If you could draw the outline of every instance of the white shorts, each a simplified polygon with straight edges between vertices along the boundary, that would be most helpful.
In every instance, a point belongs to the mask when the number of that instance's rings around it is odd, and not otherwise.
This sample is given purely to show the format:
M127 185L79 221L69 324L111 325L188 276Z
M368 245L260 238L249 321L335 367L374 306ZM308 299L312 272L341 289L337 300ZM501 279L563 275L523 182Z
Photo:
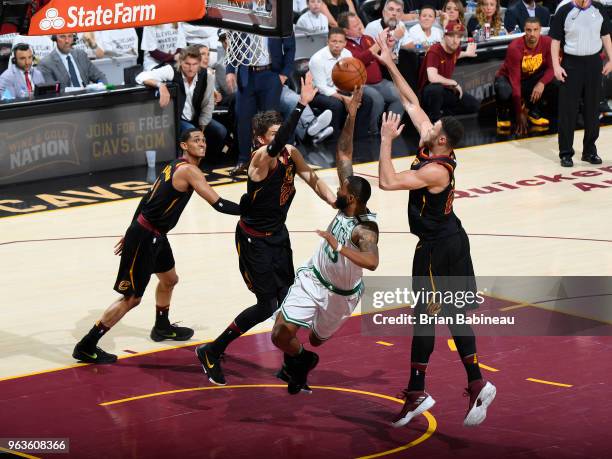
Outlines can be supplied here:
M281 306L280 310L286 322L311 329L315 336L321 340L329 339L353 313L359 303L363 289L349 296L334 293L323 285L317 278L311 268L303 267L298 270L294 282Z

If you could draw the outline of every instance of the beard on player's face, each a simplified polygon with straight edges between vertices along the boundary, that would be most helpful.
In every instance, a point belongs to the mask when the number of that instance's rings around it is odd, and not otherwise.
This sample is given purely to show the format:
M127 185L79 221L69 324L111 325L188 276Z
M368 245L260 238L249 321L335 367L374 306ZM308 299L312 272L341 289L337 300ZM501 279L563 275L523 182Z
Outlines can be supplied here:
M335 202L335 205L338 210L344 211L349 205L348 198L347 196L343 196L338 193L337 198Z

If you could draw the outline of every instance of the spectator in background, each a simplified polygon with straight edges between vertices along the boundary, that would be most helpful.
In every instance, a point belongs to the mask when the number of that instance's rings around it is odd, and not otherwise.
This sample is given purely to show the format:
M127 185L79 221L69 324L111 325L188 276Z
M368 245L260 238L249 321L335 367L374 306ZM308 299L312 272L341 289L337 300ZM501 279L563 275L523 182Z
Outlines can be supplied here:
M541 24L537 17L526 18L525 27L525 35L512 41L508 47L505 60L497 74L494 85L497 105L497 126L500 130L509 129L511 125L510 116L511 105L514 109L515 122L515 130L518 135L528 134L528 123L541 127L548 127L549 121L543 117L541 107L545 92L549 95L554 74L551 57L551 37L541 35ZM522 108L522 98L529 112L527 114Z
M316 52L309 61L309 68L313 78L313 84L319 90L310 105L319 109L332 111L332 119L331 123L335 140L339 137L347 115L345 103L348 103L349 96L340 93L334 84L332 78L332 70L335 64L342 58L351 57L351 52L346 49L346 37L343 29L335 27L329 28L327 46ZM367 136L372 105L372 100L364 94L362 98L362 102L356 117L356 135Z
M468 36L472 37L477 29L484 29L484 26L487 22L490 26L490 30L491 36L499 36L503 29L505 31L502 21L502 16L499 1L497 0L478 0L477 7L474 16L471 17L467 24Z
M522 33L524 31L525 21L529 18L535 17L539 19L541 26L545 27L549 26L550 18L550 13L547 8L536 4L535 0L518 0L513 5L509 6L504 15L504 26L506 30L510 32L514 31L517 25Z
M170 65L165 65L152 70L142 72L136 76L136 83L159 89L160 99L160 107L165 108L169 103L171 98L166 83L174 83L177 89L176 102L180 130L179 134L189 129L198 128L204 132L207 142L209 152L219 154L223 146L227 131L224 126L211 119L214 107L214 78L206 69L201 67L201 57L200 50L192 45L181 50L176 68Z
M307 0L293 0L293 11L297 16L301 15L302 11L303 11L308 7L307 2Z
M194 45L203 45L207 46L210 52L209 61L211 67L215 65L217 61L217 54L216 50L219 45L218 34L219 29L216 27L193 25L187 22L182 22L182 28L184 33L187 46Z
M328 22L330 27L338 27L338 18L342 13L351 12L358 15L352 0L325 0L321 7L322 13L328 18ZM361 20L357 17L362 27L363 27Z
M452 21L463 24L465 27L465 10L463 5L460 0L446 0L443 6L441 15L439 19L442 30L445 30L447 24Z
M438 43L442 41L444 35L442 30L434 26L436 16L436 12L433 6L424 5L420 11L419 16L419 24L414 25L409 29L404 47L413 48L418 44L422 45L426 50L435 43Z
M160 25L144 27L141 48L145 52L143 66L145 70L150 70L159 65L168 64L174 64L181 49L186 46L186 42L184 33L181 22Z
M224 62L226 51L228 45L227 36L227 32L223 29L218 29L218 34L217 59L213 67L215 76L215 89L221 94L221 100L220 104L226 107L233 107L235 94L228 89L226 78L226 67L223 62Z
M397 54L400 46L406 43L407 31L403 23L402 18L404 6L403 0L387 0L382 10L382 17L367 24L364 33L372 38L376 38L383 30L388 28L393 31L393 35L396 41L396 47L391 51Z
M69 87L83 88L90 83L107 83L107 78L90 60L85 52L77 49L73 49L74 38L74 34L63 34L53 35L51 39L56 41L56 49L42 60L39 65L39 69L42 73L47 83L59 82L62 89Z
M444 115L454 115L478 112L480 102L472 95L465 93L457 81L452 79L456 64L459 58L476 56L476 43L470 43L465 51L461 51L460 44L466 28L460 23L449 22L446 27L444 37L441 43L436 43L430 47L419 70L419 88L423 109L434 124Z
M295 35L289 37L281 38L263 37L263 48L266 52L262 53L256 62L252 62L250 66L242 65L235 67L230 63L226 67L226 81L229 90L236 93L235 100L235 106L237 139L239 155L236 166L229 172L232 176L246 174L252 150L252 119L257 112L278 109L282 87L293 70L295 55Z
M51 53L55 47L54 43L49 36L37 36L15 35L12 39L12 46L21 43L29 44L34 55L34 65L38 65L39 61Z
M383 78L382 71L380 64L374 55L378 53L380 49L372 37L363 34L363 28L355 13L349 12L340 15L338 19L339 26L343 28L347 38L346 49L351 52L354 57L362 61L366 68L367 76L366 84L364 88L364 96L371 98L373 102L369 132L377 135L379 119L385 109L385 103L389 106L388 110L401 115L405 112L397 89L391 81ZM393 49L395 40L392 34L387 34L389 48Z
M552 60L555 76L561 83L559 91L559 105L558 136L560 163L564 167L572 167L574 133L579 101L582 96L583 102L584 131L582 160L594 164L601 164L602 160L597 153L596 142L599 136L599 106L602 84L602 75L608 75L612 70L612 43L610 35L610 20L602 4L588 0L576 0L559 7L553 18L549 35L552 39L551 50ZM603 45L608 60L604 66L600 54ZM563 61L560 60L561 43L563 46Z
M328 19L321 11L322 0L308 0L308 10L300 16L296 24L297 27L305 31L314 33L321 32L328 32Z
M93 50L95 54L95 58L113 57L122 56L137 56L138 52L138 38L134 28L124 28L126 29L105 30L101 31L84 33L82 38L89 48Z
M8 98L29 97L33 96L36 85L44 84L44 78L41 72L37 69L33 67L33 50L29 44L19 43L13 46L11 60L13 64L0 75L0 97L8 96Z

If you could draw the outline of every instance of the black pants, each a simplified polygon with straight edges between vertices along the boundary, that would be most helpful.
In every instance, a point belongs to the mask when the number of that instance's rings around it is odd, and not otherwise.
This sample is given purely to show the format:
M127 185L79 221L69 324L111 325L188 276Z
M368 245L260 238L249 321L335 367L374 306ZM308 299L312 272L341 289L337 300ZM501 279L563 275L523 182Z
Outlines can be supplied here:
M506 76L499 76L495 78L494 85L495 95L497 106L501 108L512 109L512 98L513 94L512 87ZM530 101L531 95L534 88L541 78L541 74L536 74L524 80L521 80L521 95L525 102L526 107L531 110L532 109L541 110L541 106L544 99L544 93L542 96L535 104ZM550 84L545 86L545 91L549 89Z
M345 107L342 101L334 97L320 94L316 94L310 105L321 110L331 110L333 114L331 124L334 130L333 139L338 139L343 128L347 114ZM367 137L372 107L372 100L367 94L363 94L361 105L357 112L355 124L354 138Z
M478 112L480 102L472 95L465 93L461 99L455 91L436 83L437 84L428 84L423 90L421 95L422 107L433 124L442 117L442 112L446 115L454 115L474 113Z
M565 54L561 65L567 74L565 82L560 84L559 94L558 140L560 157L572 157L574 153L573 147L574 133L580 98L583 97L584 136L583 143L583 155L587 156L597 153L595 143L599 135L599 104L601 96L603 64L599 54L587 56L576 56Z

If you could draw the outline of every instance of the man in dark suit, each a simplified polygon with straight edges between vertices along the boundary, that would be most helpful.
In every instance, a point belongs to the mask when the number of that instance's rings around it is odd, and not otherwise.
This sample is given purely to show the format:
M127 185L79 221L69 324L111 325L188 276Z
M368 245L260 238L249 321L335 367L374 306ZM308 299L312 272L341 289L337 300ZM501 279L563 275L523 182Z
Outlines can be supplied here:
M62 90L68 87L73 87L82 88L91 83L107 83L107 79L104 73L97 68L89 59L84 51L73 49L74 41L74 34L60 34L52 36L52 40L56 42L56 49L47 56L42 59L38 67L42 73L47 83L59 82Z
M293 70L295 55L295 39L293 35L285 38L264 38L264 48L267 52L262 54L258 60L250 65L240 65L236 67L228 63L226 69L226 80L229 91L236 92L235 103L235 108L237 127L237 135L239 155L236 167L230 171L231 175L246 174L251 152L252 143L251 120L257 112L269 110L277 110L280 104L280 98L282 87Z
M550 22L550 13L547 8L536 4L535 0L518 0L513 4L510 5L506 11L504 18L504 28L511 33L518 24L521 32L524 32L524 27L526 19L530 17L537 17L540 21L541 27L548 27Z

